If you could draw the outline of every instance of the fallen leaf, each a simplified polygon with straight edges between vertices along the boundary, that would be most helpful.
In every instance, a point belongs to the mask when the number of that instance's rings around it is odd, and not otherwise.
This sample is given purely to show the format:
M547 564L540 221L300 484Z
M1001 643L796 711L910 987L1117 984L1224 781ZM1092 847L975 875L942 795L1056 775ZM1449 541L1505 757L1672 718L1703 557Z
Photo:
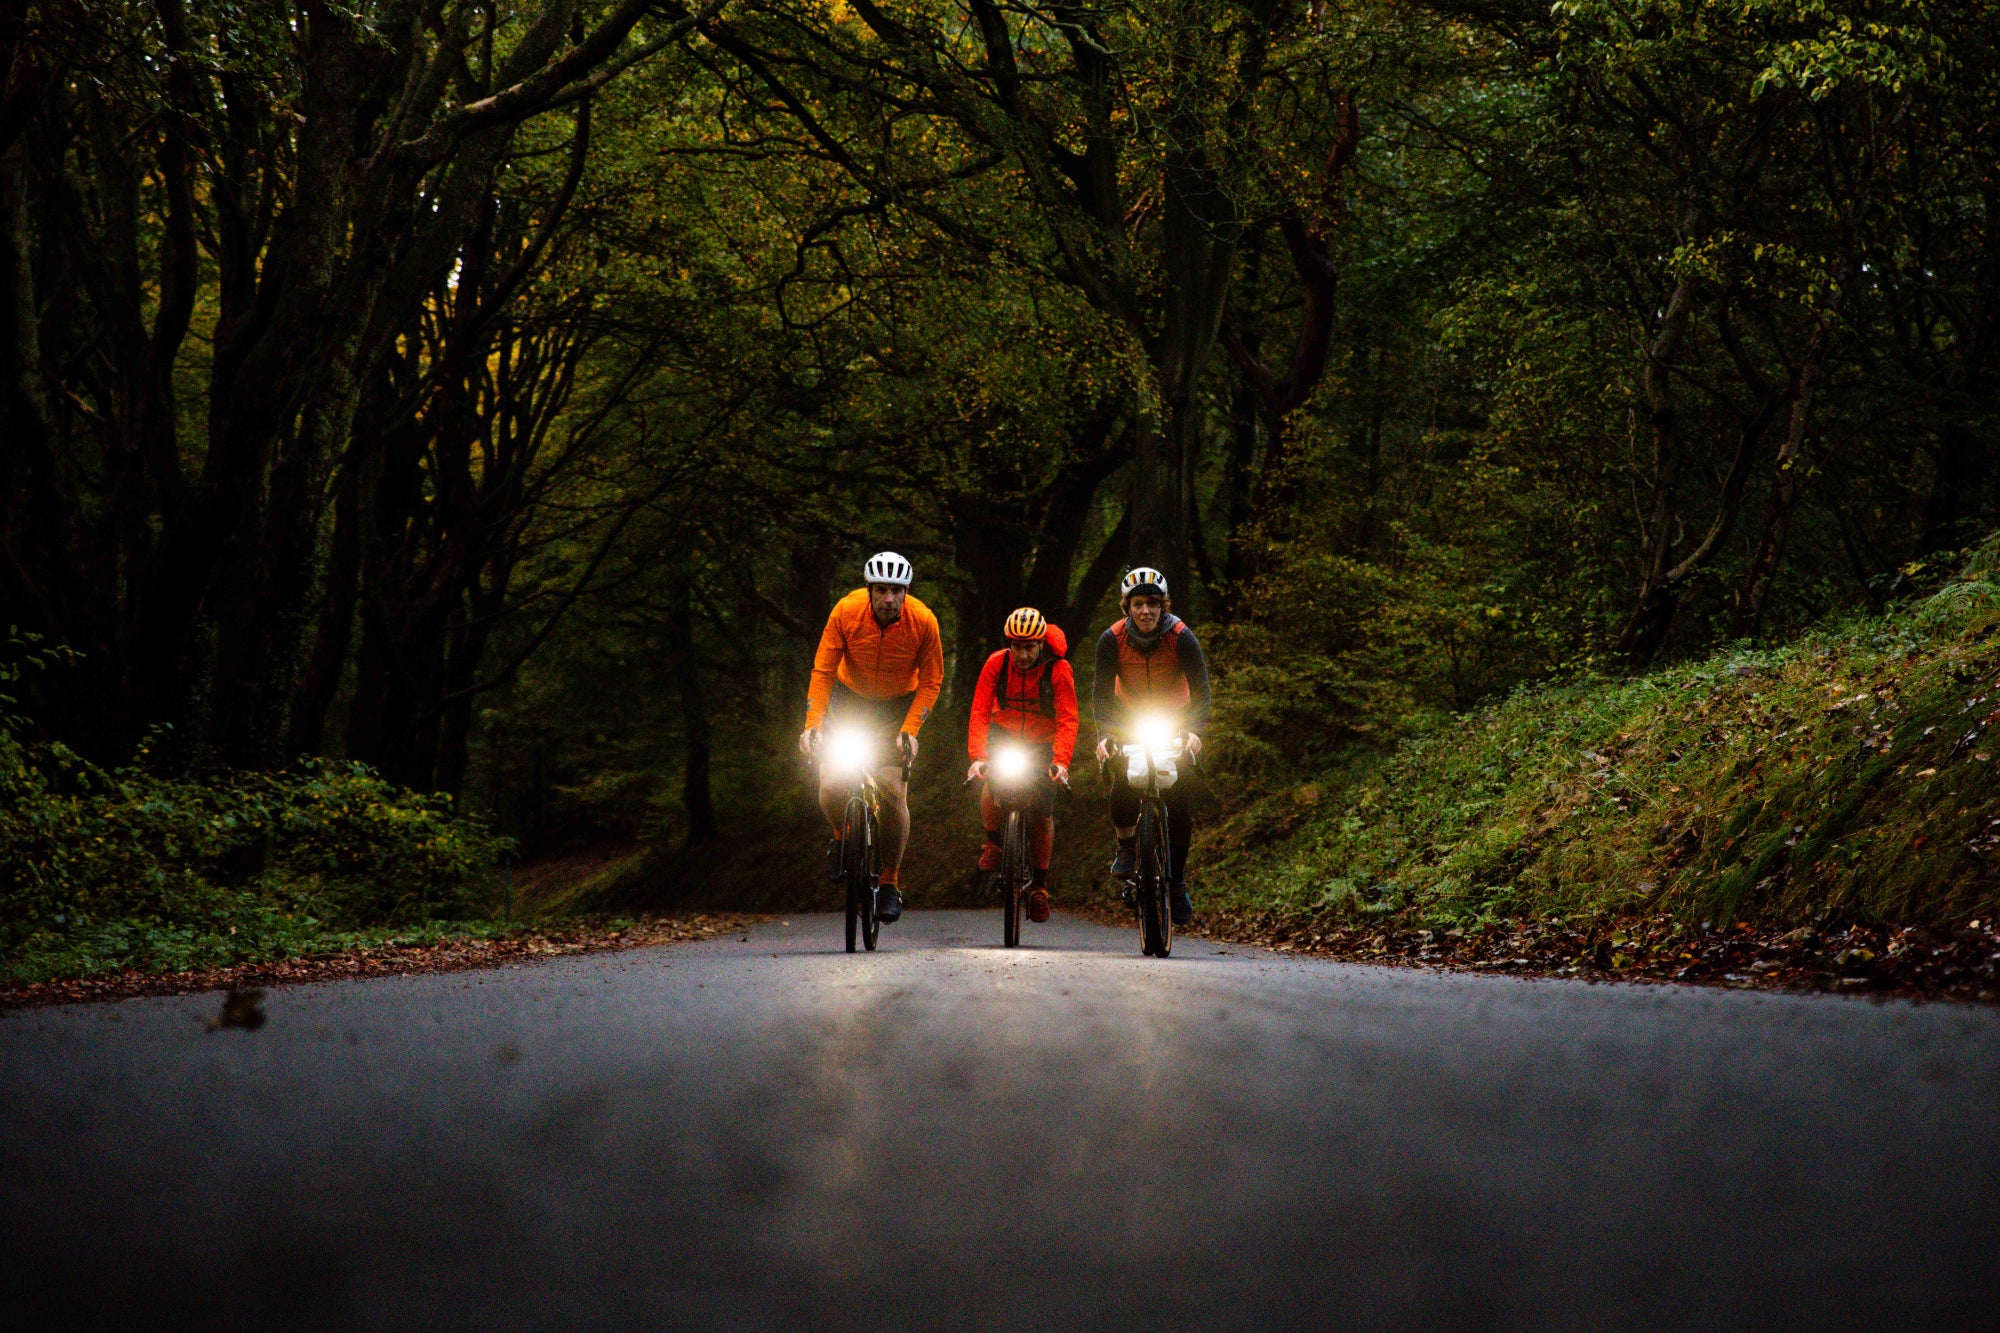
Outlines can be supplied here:
M262 1028L267 1018L261 1007L264 990L254 989L226 991L219 1017L206 1025L211 1032L226 1028L237 1028L252 1031Z

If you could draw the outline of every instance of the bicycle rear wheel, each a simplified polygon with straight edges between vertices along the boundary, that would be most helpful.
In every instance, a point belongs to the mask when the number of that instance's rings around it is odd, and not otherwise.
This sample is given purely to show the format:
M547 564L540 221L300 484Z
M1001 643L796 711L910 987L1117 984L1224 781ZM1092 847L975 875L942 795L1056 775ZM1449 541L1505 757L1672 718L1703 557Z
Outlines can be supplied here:
M1026 859L1023 815L1017 810L1009 813L1003 838L1000 873L1003 915L1003 947L1016 947L1020 944L1022 911L1022 883Z
M1165 831L1161 814L1154 803L1149 802L1141 808L1137 837L1136 866L1139 881L1138 904L1141 922L1142 954L1164 958L1170 955L1172 943L1172 925L1166 877Z

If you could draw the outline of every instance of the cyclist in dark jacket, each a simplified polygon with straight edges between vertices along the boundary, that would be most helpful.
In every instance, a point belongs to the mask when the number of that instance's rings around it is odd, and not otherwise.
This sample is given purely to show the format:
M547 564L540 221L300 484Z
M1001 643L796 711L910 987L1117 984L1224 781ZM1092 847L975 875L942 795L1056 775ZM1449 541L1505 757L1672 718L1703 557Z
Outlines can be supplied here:
M1186 753L1198 757L1211 706L1209 674L1205 656L1193 632L1171 612L1166 580L1158 570L1142 566L1127 572L1120 588L1124 616L1099 637L1093 686L1093 718L1100 735L1097 753L1101 762L1109 759L1119 736L1127 735L1135 717L1161 714L1185 739ZM1184 926L1193 914L1184 874L1191 821L1188 785L1179 783L1166 794L1171 859L1168 867L1173 921ZM1118 841L1111 874L1128 879L1133 875L1138 802L1121 765L1115 766L1110 815Z

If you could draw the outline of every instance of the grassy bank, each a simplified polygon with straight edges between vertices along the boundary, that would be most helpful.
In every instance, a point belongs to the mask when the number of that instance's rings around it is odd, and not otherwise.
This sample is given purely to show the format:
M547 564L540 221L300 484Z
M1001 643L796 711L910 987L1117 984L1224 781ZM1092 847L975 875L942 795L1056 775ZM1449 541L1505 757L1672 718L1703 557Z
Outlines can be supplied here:
M2000 700L2000 554L1991 543L1959 579L1928 599L1888 615L1836 626L1777 649L1731 652L1633 679L1588 681L1530 691L1412 738L1390 753L1362 756L1235 812L1202 840L1207 902L1218 914L1281 924L1306 939L1373 924L1453 939L1528 923L1576 927L1623 917L1711 930L1737 926L1959 928L2000 911L2000 783L1995 776Z

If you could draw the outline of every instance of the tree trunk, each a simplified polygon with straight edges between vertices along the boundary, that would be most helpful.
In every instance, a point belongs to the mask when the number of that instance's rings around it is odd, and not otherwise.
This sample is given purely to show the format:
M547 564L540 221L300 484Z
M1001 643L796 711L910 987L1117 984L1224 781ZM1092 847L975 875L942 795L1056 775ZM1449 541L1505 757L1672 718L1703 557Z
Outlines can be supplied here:
M972 696L986 658L1000 642L1006 614L1024 603L1027 542L1019 518L996 507L968 500L955 503L951 508L955 563L966 577L956 598L957 624L947 706L953 718L969 714Z
M1260 442L1260 415L1255 391L1239 369L1237 385L1230 397L1230 448L1224 480L1227 545L1220 577L1224 592L1220 608L1223 622L1230 621L1241 604L1243 591L1257 571L1254 532L1253 486ZM1253 358L1256 353L1256 341L1247 338L1244 344Z
M693 632L693 598L691 585L684 579L676 583L668 616L669 648L680 697L685 754L683 792L689 847L712 841L719 833L710 782L711 746L710 719Z
M336 695L349 660L361 565L361 532L360 495L363 485L358 459L345 468L336 493L334 521L323 603L311 657L290 708L288 757L315 754L320 747L327 713Z
M1103 483L1130 459L1124 448L1105 448L1117 421L1106 417L1089 423L1078 442L1080 458L1065 467L1048 494L1023 597L1024 603L1036 607L1068 633L1076 628L1058 619L1067 613L1076 576L1075 564Z
M1676 285L1647 354L1643 385L1654 449L1652 509L1641 534L1648 544L1635 606L1618 639L1617 652L1635 665L1644 665L1657 653L1669 633L1679 598L1669 574L1674 566L1674 536L1682 455L1672 370L1691 317L1694 292L1685 278Z
M1932 455L1935 476L1924 504L1921 549L1927 553L1956 550L1978 539L1995 518L1993 481L2000 459L2000 447L1963 421L1953 420L1940 425Z
M77 602L73 573L61 553L76 549L63 518L75 511L54 447L54 434L42 372L42 353L33 259L34 242L24 144L17 141L0 154L0 322L0 428L7 442L0 450L0 566L0 590L5 592L7 618L61 641L69 641L68 609Z
M812 661L831 606L831 595L835 570L832 544L814 534L793 542L790 549L785 590L787 618L800 627L803 651L783 655L780 670L780 688L785 710L787 733L796 733L803 730Z
M1830 347L1834 324L1855 273L1843 274L1840 285L1815 319L1793 383L1787 432L1775 462L1771 496L1763 529L1743 580L1732 602L1731 638L1752 638L1758 633L1782 557L1791 522L1805 484L1811 420L1817 388Z
M1124 551L1128 548L1132 514L1127 508L1107 537L1090 565L1078 581L1062 623L1071 640L1073 661L1083 652L1099 631L1090 618L1118 581Z

